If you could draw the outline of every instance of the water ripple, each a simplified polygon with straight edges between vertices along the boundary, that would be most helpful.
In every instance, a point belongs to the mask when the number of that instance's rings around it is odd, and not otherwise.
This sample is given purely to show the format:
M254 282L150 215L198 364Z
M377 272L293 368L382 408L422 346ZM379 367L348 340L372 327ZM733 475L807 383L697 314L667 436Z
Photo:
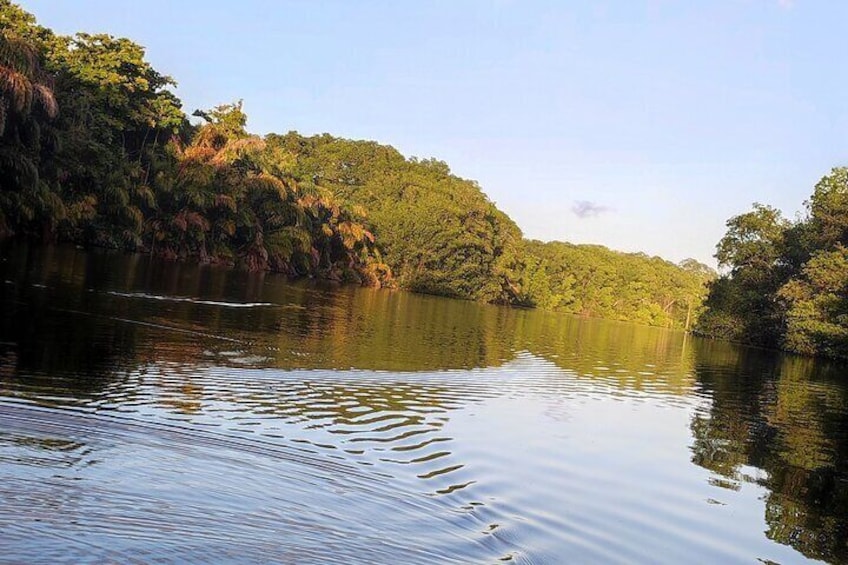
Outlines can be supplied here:
M12 562L168 562L429 563L686 562L752 562L845 561L845 464L848 403L843 371L691 338L681 333L397 293L295 284L279 278L111 255L87 256L74 251L56 262L41 263L24 252L15 265L0 260L0 307L0 527L4 560Z

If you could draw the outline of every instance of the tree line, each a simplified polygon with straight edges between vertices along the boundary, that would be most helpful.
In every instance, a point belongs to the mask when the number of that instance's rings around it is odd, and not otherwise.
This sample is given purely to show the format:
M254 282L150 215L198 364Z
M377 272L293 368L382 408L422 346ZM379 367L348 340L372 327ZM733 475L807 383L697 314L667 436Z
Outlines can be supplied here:
M128 39L102 34L59 35L38 24L33 16L8 0L0 2L0 239L30 239L141 251L173 259L240 265L250 269L360 283L515 306L538 307L667 327L687 328L697 320L712 270L690 259L679 265L641 254L618 253L603 247L527 241L516 224L487 198L476 182L457 177L442 160L407 158L390 146L323 135L304 136L294 132L256 136L246 130L247 117L240 101L187 115L173 91L175 80L151 67L141 46Z
M716 257L727 272L711 283L705 311L696 328L702 334L804 354L848 359L848 224L848 167L835 168L817 183L806 205L805 214L793 221L784 218L779 210L768 205L754 204L751 211L732 217L727 223L728 230L717 246Z

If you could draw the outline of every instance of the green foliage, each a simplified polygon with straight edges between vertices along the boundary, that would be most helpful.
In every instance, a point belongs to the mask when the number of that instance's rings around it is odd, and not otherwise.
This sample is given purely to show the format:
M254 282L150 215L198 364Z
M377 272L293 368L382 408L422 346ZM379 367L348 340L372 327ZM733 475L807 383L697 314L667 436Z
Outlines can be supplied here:
M728 266L738 272L747 272L752 275L757 271L767 271L773 268L779 261L781 254L784 234L789 224L781 215L780 211L772 207L754 203L752 211L732 218L727 222L728 231L718 244L716 255L720 266Z
M242 264L248 268L376 285L394 282L408 290L495 303L544 308L663 326L688 328L699 312L704 282L712 276L708 267L691 262L679 267L656 258L615 253L601 247L525 242L517 225L485 196L476 182L453 175L446 163L433 159L406 158L390 146L323 136L305 137L293 132L261 138L246 131L247 117L240 102L193 113L204 123L191 126L172 90L175 82L149 65L142 47L128 39L102 34L56 35L14 4L0 0L0 130L4 143L0 150L0 234L147 251L175 259Z
M813 246L818 249L827 249L839 245L848 245L848 168L833 168L830 174L822 178L816 185L810 199L807 203L809 218L807 222Z
M545 243L531 240L527 247L528 255L544 268L545 276L549 282L546 289L539 293L538 303L544 307L589 317L600 317L664 327L689 328L698 316L701 302L705 293L705 283L716 275L711 268L691 259L678 266L656 257L651 258L643 254L627 254L613 251L599 245L578 245L556 242Z
M41 56L36 49L7 25L4 18L0 22L0 237L11 235L18 231L35 228L42 216L56 220L63 218L65 211L63 204L49 185L49 180L42 177L40 169L42 154L50 153L53 148L50 136L42 134L49 122L57 116L58 108L53 89L52 77L43 69Z
M707 311L700 321L698 331L708 335L772 347L779 347L798 353L848 358L848 257L844 246L848 243L848 168L835 168L816 185L807 206L808 216L793 223L782 219L775 208L755 204L754 211L729 219L727 235L718 243L716 256L730 271L712 284L706 303Z
M143 48L126 39L102 35L77 34L73 37L59 37L53 43L51 57L57 76L58 97L62 112L57 126L60 149L54 160L55 173L62 193L73 207L91 208L75 217L76 221L63 226L65 237L99 245L135 249L141 244L144 214L151 208L151 177L155 176L165 157L164 145L182 127L185 120L178 100L168 88L175 84L170 78L160 74L145 61Z
M290 167L295 163L290 152L277 150L245 130L247 118L240 102L196 113L208 123L200 128L190 126L173 91L174 81L153 68L145 59L144 49L130 40L104 34L61 36L37 25L32 16L6 0L0 4L0 131L4 142L0 150L0 236L17 235L137 250L147 250L174 258L244 263L248 268L382 284L392 279L389 267L382 263L371 232L362 225L363 214L340 205L327 190L300 189Z
M848 251L841 244L831 251L819 251L807 262L799 276L794 278L780 289L778 295L786 304L786 329L782 344L789 350L809 354L821 353L827 356L848 358Z
M328 189L343 203L369 210L369 223L392 270L401 285L413 291L493 302L510 303L517 301L512 273L516 267L521 234L517 226L487 199L476 183L452 175L446 163L434 160L406 159L393 148L372 142L344 140L327 135L309 137L291 133L283 136L269 135L268 144L290 151L296 158L296 176Z
M72 37L56 35L36 23L34 18L10 2L0 2L0 28L6 38L12 33L33 54L26 66L34 80L32 99L41 102L49 119L35 114L25 129L31 151L4 144L18 161L34 153L39 158L30 160L34 166L18 165L17 171L37 170L38 183L30 182L33 175L28 173L26 181L40 188L28 190L45 193L35 199L38 206L25 206L22 213L17 213L7 194L0 210L16 219L6 231L44 239L58 238L112 247L138 248L141 241L144 215L154 202L150 181L165 154L164 146L173 134L187 125L178 100L169 89L174 83L144 60L144 49L127 39L103 35L78 34ZM30 105L25 102L16 106L28 110Z
M733 340L763 345L775 343L780 340L780 330L784 312L781 303L775 299L775 294L792 273L787 260L788 236L793 225L784 219L779 211L772 207L754 203L752 211L731 218L727 223L728 231L718 244L716 256L721 266L729 268L730 272L714 283L707 301L708 310L701 320L699 331L706 334Z
M246 117L239 103L220 106L207 112L196 112L208 122L198 129L190 145L184 147L177 140L168 145L173 157L171 173L161 178L157 186L158 204L149 221L150 248L163 255L175 258L191 257L201 261L240 262L252 270L273 270L294 275L315 275L338 280L353 280L378 286L391 280L390 270L382 262L372 234L363 226L361 215L342 207L326 191L302 189L290 171L293 161L290 155L245 131Z

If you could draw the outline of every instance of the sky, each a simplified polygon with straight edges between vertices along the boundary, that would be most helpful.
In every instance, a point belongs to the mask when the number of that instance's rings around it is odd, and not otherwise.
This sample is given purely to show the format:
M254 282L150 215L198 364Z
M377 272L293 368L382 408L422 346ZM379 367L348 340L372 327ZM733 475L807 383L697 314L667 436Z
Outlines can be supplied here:
M775 205L791 218L800 213L816 182L834 166L848 165L848 43L843 22L848 21L848 2L837 0L633 0L583 2L518 0L352 1L194 0L22 0L20 4L57 33L102 32L129 37L145 47L154 68L175 78L186 112L242 99L254 133L298 131L307 135L327 132L340 137L375 140L395 147L407 156L434 157L447 162L455 174L478 181L487 196L516 221L528 238L602 244L621 251L641 251L677 262L689 256L715 266L712 256L729 217L749 210L754 201Z

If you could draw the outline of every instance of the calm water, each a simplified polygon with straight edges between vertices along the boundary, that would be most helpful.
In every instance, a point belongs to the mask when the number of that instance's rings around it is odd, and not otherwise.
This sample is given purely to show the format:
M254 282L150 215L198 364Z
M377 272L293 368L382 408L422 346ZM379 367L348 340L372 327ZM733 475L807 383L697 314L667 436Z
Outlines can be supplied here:
M393 292L289 282L283 278L154 261L146 257L18 247L3 252L0 271L0 562L125 562L468 563L655 562L754 563L845 562L848 557L848 374L844 367L697 339L675 332Z

